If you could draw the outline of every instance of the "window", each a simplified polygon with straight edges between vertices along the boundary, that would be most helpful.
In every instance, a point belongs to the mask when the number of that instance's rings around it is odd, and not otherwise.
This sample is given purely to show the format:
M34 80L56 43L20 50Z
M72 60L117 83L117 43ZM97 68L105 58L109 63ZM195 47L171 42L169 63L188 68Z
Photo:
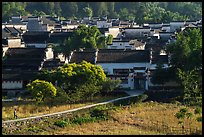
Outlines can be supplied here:
M129 71L130 73L129 69L113 69L113 74L116 75L129 75Z

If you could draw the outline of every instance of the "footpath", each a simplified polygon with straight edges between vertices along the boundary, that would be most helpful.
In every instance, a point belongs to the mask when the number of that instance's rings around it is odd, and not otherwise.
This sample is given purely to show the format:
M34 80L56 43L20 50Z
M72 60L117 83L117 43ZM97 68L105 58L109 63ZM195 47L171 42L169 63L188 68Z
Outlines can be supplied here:
M86 106L73 109L59 112L48 114L37 116L30 117L17 119L13 120L2 121L2 126L6 124L8 124L17 122L22 121L26 121L32 119L38 119L43 117L47 117L57 115L68 113L69 113L83 109L85 109L93 107L100 105L102 105L114 102L120 100L126 99L128 98L137 96L143 94L143 92L138 92L128 91L126 92L130 95L128 96L118 98L103 102L90 105L88 105Z

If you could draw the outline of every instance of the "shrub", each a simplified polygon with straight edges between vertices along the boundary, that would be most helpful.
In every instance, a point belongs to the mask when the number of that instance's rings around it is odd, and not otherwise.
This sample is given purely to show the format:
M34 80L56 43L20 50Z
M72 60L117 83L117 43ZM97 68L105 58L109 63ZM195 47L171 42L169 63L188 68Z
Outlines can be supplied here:
M107 110L108 110L107 106L99 106L95 107L91 112L90 110L91 117L95 117L100 119L104 119L104 120L108 118Z
M114 91L114 89L116 89L119 85L121 82L121 80L112 80L109 78L107 78L106 81L103 82L102 87L102 91L101 89L102 93L108 93Z
M63 120L58 120L60 121L57 121L53 124L59 126L60 127L64 127L69 124L67 121Z
M28 88L29 92L30 90L33 96L36 100L38 102L43 102L47 99L49 99L55 96L56 96L56 91L57 91L55 87L54 87L52 83L42 80L39 80L37 79L31 83L27 85L27 90Z

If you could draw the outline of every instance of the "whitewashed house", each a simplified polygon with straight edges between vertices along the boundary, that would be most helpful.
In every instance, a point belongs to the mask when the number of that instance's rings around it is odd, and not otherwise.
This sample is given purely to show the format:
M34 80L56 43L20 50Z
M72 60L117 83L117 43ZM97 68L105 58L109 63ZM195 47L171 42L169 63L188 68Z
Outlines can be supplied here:
M123 33L124 38L131 39L135 39L143 37L148 37L150 34L150 30L151 30L149 26L143 26L145 27L133 28L124 28Z
M6 58L2 61L2 90L14 90L21 89L25 88L26 84L32 80L33 80L34 76L43 68L43 65L45 61L48 61L53 59L53 53L52 48L9 48L4 55L8 57Z
M89 50L79 51L73 51L69 59L69 63L79 63L84 60L97 65L100 65L103 69L107 76L108 77L112 79L119 79L123 82L120 84L121 88L131 89L135 89L148 90L148 77L146 72L150 65L150 52L147 50L123 50L117 49L113 50L109 49L102 49L98 50L94 50L90 51Z

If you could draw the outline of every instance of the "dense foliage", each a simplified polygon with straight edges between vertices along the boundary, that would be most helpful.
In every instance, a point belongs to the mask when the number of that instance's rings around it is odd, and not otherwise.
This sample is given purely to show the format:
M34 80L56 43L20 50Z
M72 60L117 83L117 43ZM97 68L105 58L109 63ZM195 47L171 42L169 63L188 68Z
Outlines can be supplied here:
M38 102L43 102L48 99L53 97L56 96L56 92L57 92L56 88L54 87L52 83L42 80L39 80L37 79L31 83L27 85L27 90L28 88L29 92L30 90L33 96L36 100Z
M2 12L3 22L8 21L9 17L16 15L24 15L28 14L39 15L43 15L45 14L55 16L55 15L66 18L82 18L85 16L97 16L101 17L106 15L111 18L119 18L123 20L127 19L128 20L134 20L138 23L149 22L166 22L187 19L192 20L196 20L202 17L202 2L3 2L2 7L3 8Z
M184 101L188 101L185 103L198 103L200 99L201 101L202 99L202 37L200 29L188 29L190 30L180 32L177 36L177 41L174 43L168 46L167 49L170 52L171 56L171 65L180 81L180 82L183 87L183 97Z
M73 36L68 40L68 45L70 45L70 49L73 50L77 50L81 48L83 49L84 48L90 48L92 49L101 48L105 47L106 43L105 45L105 37L103 36L102 35L99 30L98 30L96 26L93 26L89 27L91 26L86 27L85 25L81 25L73 32Z
M99 66L94 65L85 61L84 61L79 64L71 63L73 64L65 64L64 66L60 67L59 66L56 70L50 71L43 71L38 77L40 78L51 82L54 83L62 93L59 94L64 95L65 95L64 92L66 92L66 94L69 99L69 101L76 101L90 98L92 97L101 91L103 82L105 82L106 78L106 76L102 68Z

